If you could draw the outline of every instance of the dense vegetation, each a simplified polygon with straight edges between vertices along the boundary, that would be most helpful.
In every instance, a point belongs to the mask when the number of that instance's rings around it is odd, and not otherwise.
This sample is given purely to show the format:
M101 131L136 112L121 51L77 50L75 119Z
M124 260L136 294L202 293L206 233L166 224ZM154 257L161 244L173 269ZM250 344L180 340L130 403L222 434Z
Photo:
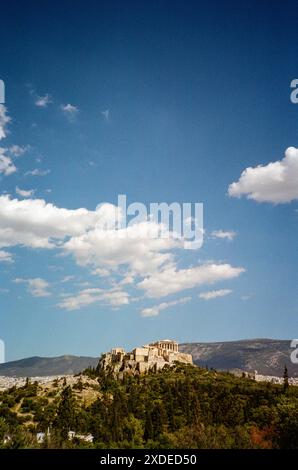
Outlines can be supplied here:
M227 373L220 373L190 366L178 365L173 369L141 376L126 376L122 381L114 380L112 373L99 373L95 370L84 371L96 379L97 398L90 403L78 400L79 395L85 386L82 379L74 387L63 385L59 388L56 382L44 397L39 394L39 386L28 381L23 388L12 388L0 394L0 447L18 448L23 447L50 447L147 448L298 448L298 387L289 387L286 379L284 386L261 383L245 378L237 378ZM69 430L84 435L91 433L94 437L93 445L76 437L69 441L68 434ZM36 442L36 432L51 431L40 445Z

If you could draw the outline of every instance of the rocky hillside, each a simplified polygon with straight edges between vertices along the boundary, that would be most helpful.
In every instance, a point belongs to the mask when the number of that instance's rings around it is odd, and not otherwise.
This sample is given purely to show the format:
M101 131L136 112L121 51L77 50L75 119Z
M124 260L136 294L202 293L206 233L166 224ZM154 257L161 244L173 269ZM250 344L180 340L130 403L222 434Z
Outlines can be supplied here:
M290 347L290 340L256 339L251 340L246 340L226 342L202 343L185 343L180 345L180 350L192 354L194 363L198 365L212 367L218 370L224 370L241 369L250 372L256 370L261 374L265 375L282 376L284 370L284 366L287 365L289 376L298 377L298 365L291 364L290 355L293 350Z
M292 351L290 347L290 340L255 339L247 340L226 342L204 343L184 343L179 346L181 352L192 353L194 363L198 365L212 367L218 370L228 370L239 369L251 372L257 370L259 374L267 375L282 376L285 364L287 365L290 376L298 377L298 365L291 364L290 355ZM100 359L92 357L64 356L50 358L33 357L3 364L0 364L0 375L5 376L31 377L38 376L61 375L68 375L75 374L89 367L96 367Z

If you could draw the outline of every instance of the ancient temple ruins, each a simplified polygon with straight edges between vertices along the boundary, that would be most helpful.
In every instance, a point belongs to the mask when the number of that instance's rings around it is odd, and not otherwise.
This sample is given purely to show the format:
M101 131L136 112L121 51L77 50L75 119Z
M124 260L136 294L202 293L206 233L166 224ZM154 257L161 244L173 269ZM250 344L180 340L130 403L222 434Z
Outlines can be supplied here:
M165 367L171 367L177 362L192 364L192 355L180 352L177 341L167 339L165 340L161 340L138 347L134 348L131 352L127 352L121 347L113 348L110 352L103 355L100 362L100 369L110 369L117 375L126 372L139 373L143 373L149 370L159 370Z

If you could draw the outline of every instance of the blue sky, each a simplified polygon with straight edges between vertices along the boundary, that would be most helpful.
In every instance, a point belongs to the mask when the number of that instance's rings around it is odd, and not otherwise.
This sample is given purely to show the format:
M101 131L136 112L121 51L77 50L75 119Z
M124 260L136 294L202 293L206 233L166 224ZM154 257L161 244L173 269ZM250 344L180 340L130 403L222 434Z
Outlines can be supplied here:
M0 113L0 225L0 336L6 343L6 360L36 355L47 356L65 354L96 355L115 345L127 347L168 336L179 341L217 341L259 337L297 338L297 303L298 141L298 106L290 101L290 82L297 77L297 2L252 1L198 2L167 1L135 2L95 1L27 2L5 1L1 5L0 56L0 77L6 84L6 102ZM94 220L103 216L95 208L101 203L117 204L118 194L126 194L129 202L203 202L205 237L201 250L186 250L156 242L118 243L98 239ZM106 204L105 218L113 207Z

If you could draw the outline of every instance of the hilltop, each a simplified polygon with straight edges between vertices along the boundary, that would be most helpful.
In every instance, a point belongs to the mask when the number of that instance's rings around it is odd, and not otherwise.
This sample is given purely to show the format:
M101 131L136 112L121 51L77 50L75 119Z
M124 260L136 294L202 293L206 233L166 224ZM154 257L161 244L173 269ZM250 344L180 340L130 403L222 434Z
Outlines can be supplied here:
M177 364L170 368L157 371L148 371L142 375L124 374L121 380L117 379L108 371L89 369L79 376L60 378L44 384L26 382L22 387L10 389L0 393L0 447L18 448L75 448L79 447L98 448L141 448L152 449L183 448L298 448L298 387L260 383L247 378L197 367L189 364Z
M290 340L260 339L253 339L225 342L217 342L205 343L201 342L189 343L184 343L179 345L180 351L192 355L194 364L198 365L224 371L238 369L253 373L256 369L262 375L282 376L285 364L291 377L298 377L298 369L297 365L293 365L290 360L290 355L292 351L290 347ZM6 376L29 377L59 375L68 375L75 374L89 367L96 367L100 357L83 357L66 355L58 357L33 357L5 363L0 365L0 376Z

